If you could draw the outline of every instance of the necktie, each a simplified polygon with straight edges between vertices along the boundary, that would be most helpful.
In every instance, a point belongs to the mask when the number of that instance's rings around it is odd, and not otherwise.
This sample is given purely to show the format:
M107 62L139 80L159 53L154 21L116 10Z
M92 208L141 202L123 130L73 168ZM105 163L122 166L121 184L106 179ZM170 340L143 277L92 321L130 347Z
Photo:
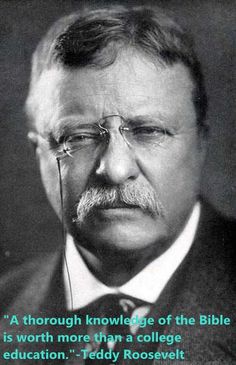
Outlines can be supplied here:
M121 294L109 294L100 298L90 306L87 310L92 316L96 317L100 316L101 317L111 318L115 317L119 318L121 314L122 316L130 318L133 312L136 308L148 304L141 300L134 298L130 296L126 296ZM126 336L130 333L130 325L113 325L109 324L101 332L105 334L101 343L100 342L99 351L102 349L105 353L110 350L115 351L121 351L125 343ZM96 362L87 358L84 365L95 365ZM111 364L111 360L107 360L103 359L100 364ZM106 342L107 336L111 339L119 339L115 342Z

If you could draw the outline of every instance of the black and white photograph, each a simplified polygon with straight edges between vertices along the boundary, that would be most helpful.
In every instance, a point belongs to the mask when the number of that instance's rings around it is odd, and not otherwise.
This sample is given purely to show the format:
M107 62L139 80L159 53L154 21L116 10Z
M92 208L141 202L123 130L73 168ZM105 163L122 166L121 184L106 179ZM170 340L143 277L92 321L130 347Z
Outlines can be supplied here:
M235 314L236 296L235 224L236 220L236 72L236 0L208 0L119 0L0 0L0 40L1 44L0 67L0 162L1 166L0 183L1 192L0 213L0 364L126 365L190 364L227 365L236 364Z

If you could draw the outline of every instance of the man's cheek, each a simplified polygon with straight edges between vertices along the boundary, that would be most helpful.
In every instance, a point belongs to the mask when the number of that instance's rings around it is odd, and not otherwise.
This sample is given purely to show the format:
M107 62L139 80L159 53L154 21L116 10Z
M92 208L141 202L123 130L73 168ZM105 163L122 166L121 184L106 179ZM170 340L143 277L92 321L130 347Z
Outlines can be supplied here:
M69 160L68 164L61 168L62 178L62 183L64 191L64 195L67 200L77 203L81 194L89 187L93 180L93 176L92 169L88 166L84 166L80 164L73 161L73 163Z
M41 178L46 194L50 202L50 203L58 215L60 215L60 184L58 170L57 166L56 159L53 158L49 156L45 156L45 158L41 158L44 156L41 156L39 163Z

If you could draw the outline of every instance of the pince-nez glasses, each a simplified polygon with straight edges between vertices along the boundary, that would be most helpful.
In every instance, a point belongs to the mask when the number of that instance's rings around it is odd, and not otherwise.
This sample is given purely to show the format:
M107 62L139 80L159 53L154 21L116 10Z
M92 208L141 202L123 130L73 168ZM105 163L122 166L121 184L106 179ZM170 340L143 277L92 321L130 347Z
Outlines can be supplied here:
M106 126L106 122L110 120L110 119L119 118L121 122L118 128L119 131L127 145L135 150L150 150L162 144L167 136L172 134L165 128L164 128L161 122L137 121L127 120L121 116L116 114L112 115L109 115L102 118L97 123L91 124L80 124L72 131L65 133L65 135L58 151L60 159L66 156L74 157L78 151L80 159L91 159L98 152L100 147L110 142L111 132Z

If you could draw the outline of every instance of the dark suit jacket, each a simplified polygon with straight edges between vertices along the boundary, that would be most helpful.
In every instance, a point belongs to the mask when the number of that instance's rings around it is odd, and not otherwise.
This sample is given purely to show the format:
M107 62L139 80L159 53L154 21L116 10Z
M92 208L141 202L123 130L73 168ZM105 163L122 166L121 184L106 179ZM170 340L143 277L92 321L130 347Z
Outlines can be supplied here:
M174 319L171 326L163 326L147 327L138 331L146 333L153 331L164 333L180 334L182 338L181 343L170 346L155 343L145 344L130 343L125 346L139 352L146 351L174 351L177 347L185 351L185 361L167 360L163 361L133 360L129 364L155 364L159 363L168 364L236 364L236 342L235 319L236 288L235 281L235 223L224 219L213 211L208 205L203 207L198 231L191 250L174 275L155 304L149 316L156 318L172 314L173 318L182 314L186 317L192 317L196 318L196 324L177 326ZM16 314L20 317L30 313L36 317L61 317L72 314L66 313L61 269L62 253L58 251L54 254L30 262L3 276L0 282L1 314L0 326L2 334L6 332L14 335L21 333L40 333L48 331L54 335L61 332L66 333L65 327L41 327L25 327L20 324L9 326L9 320L3 318L4 314ZM52 351L66 351L72 348L78 350L85 346L81 344L60 345L56 343L18 343L14 341L10 343L2 342L1 347L1 356L4 351L13 351L17 348L21 351L38 351L43 348ZM209 315L229 317L231 322L229 326L221 325L199 325L199 315ZM1 360L1 363L14 364L34 364L34 361L25 360L19 361ZM60 360L54 361L35 361L35 364L60 364ZM82 327L78 327L70 333L77 333L87 330ZM93 365L104 363L95 360ZM79 358L74 362L66 362L75 364L79 363Z

